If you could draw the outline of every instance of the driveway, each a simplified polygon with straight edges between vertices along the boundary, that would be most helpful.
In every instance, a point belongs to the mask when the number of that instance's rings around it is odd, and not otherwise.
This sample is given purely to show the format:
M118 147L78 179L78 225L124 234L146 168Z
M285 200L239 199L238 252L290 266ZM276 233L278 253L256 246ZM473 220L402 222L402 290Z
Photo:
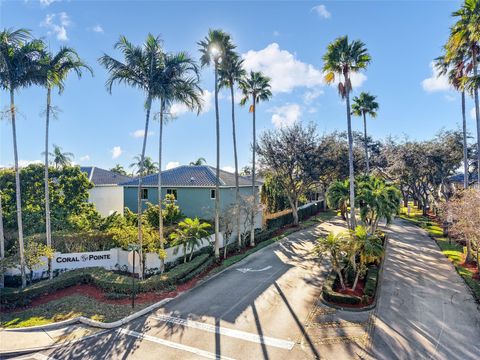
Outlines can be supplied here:
M468 360L480 359L480 314L479 307L467 287L450 262L440 251L434 240L429 237L425 231L406 221L397 218L388 230L389 242L387 256L385 260L384 275L375 316L375 328L373 338L373 357L381 360L404 359Z

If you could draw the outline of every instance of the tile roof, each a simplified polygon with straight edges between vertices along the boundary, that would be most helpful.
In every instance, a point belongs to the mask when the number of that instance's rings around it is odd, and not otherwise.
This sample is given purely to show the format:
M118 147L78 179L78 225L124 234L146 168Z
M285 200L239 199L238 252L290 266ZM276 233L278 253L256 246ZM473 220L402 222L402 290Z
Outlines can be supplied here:
M133 178L132 177L118 174L109 170L102 169L94 166L88 167L80 167L81 171L85 173L91 182L95 185L117 185L124 182L129 181Z
M463 183L464 179L464 175L465 174L461 173L449 177L449 178L446 179L450 181L451 182L456 182ZM477 181L477 176L479 176L475 173L469 175L469 183L471 183L475 181Z
M162 171L162 186L187 187L212 187L216 185L216 169L210 166L204 165L197 166L191 165L184 165L168 170ZM235 174L222 170L220 170L220 186L229 187L235 186ZM158 182L158 173L142 177L142 186L157 186ZM251 180L245 177L239 176L239 186L251 186ZM138 179L133 179L133 180L120 184L124 186L138 186ZM257 186L261 185L258 181Z

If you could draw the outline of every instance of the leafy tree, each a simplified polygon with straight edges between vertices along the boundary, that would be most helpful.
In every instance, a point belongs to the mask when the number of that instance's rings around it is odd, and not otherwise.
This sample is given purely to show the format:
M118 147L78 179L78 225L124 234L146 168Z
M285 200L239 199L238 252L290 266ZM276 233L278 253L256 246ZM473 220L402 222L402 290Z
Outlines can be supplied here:
M324 65L322 70L326 73L325 79L327 83L333 83L337 78L339 95L346 101L347 122L347 126L349 149L349 168L350 190L350 222L351 220L350 228L354 229L356 224L355 215L355 200L353 152L353 139L351 125L350 95L352 88L350 77L352 73L355 73L366 68L370 62L371 58L362 42L357 40L349 43L347 36L341 36L328 45L326 54L323 57ZM340 79L343 75L343 81Z
M298 205L300 198L313 188L312 187L318 183L318 168L316 152L317 140L316 130L314 126L303 127L301 124L294 124L293 126L265 132L261 135L257 150L259 156L260 164L270 171L276 174L278 182L285 192L291 208L294 221L294 225L298 225Z
M42 257L46 257L50 262L54 255L53 248L44 244L32 241L28 241L25 250L25 260L27 268L30 270L30 284L33 280L33 271L36 269L41 268L44 264Z
M206 163L206 159L202 157L199 157L197 160L193 161L192 161L188 164L191 166L198 166L205 165Z
M31 36L29 31L25 29L10 30L6 29L0 32L0 88L7 90L10 96L10 113L11 117L15 174L18 235L20 264L22 283L22 287L26 287L24 246L22 217L20 177L19 171L18 160L16 121L15 92L19 90L41 82L39 67L39 59L42 55L43 50L43 43L38 40L31 40Z
M197 218L193 219L187 218L178 224L179 228L175 232L170 235L171 243L172 246L183 246L184 262L185 264L187 261L187 252L189 248L190 250L189 262L192 259L195 247L201 245L201 239L209 235L208 228L212 227L209 223L202 222ZM179 252L177 247L176 251L175 253Z
M373 118L376 117L379 106L376 101L376 97L366 92L362 92L358 97L353 98L352 110L352 114L356 116L363 116L364 132L364 147L365 151L366 173L368 174L370 173L369 158L368 150L367 129L366 116L368 115Z
M130 168L137 169L136 174L141 176L145 176L157 173L159 171L158 164L158 163L153 161L151 157L147 156L144 156L143 161L142 163L142 155L138 155L134 157L135 161L129 165Z
M349 179L344 181L336 181L332 183L329 187L327 191L327 202L329 207L335 209L339 209L342 217L347 223L348 226L349 222L348 216L349 198Z
M246 72L243 67L243 61L238 54L232 51L224 58L219 69L219 88L225 87L230 89L232 121L232 135L234 155L235 173L235 203L238 208L240 205L239 175L236 132L235 113L235 93L234 89L235 85L239 83L246 74ZM236 225L238 248L241 244L240 212L237 208L236 215ZM225 253L223 257L227 257Z
M115 167L114 167L109 170L120 175L122 175L126 176L127 174L127 173L122 165L118 164L116 164Z
M230 35L219 29L210 29L207 36L203 40L198 42L200 54L201 67L213 65L215 78L215 105L216 127L216 171L215 210L215 244L214 249L216 258L220 258L219 241L219 228L220 206L220 190L219 192L220 178L220 126L218 100L219 78L219 66L222 61L229 57L235 48L231 40Z
M251 71L249 75L240 80L240 87L244 96L239 103L244 106L250 99L251 101L250 112L252 112L252 139L253 143L252 152L252 195L255 203L256 199L255 186L256 188L255 178L256 174L255 169L256 164L255 157L257 147L256 144L256 107L257 103L267 101L272 97L270 81L272 80L260 72L255 72ZM254 246L255 242L254 237L255 230L254 227L253 212L252 214L252 223L250 241L250 246Z
M284 190L277 179L277 176L273 173L267 173L264 178L264 180L260 194L262 204L265 205L266 209L269 213L275 213L289 208L289 204L287 196Z
M5 239L4 235L3 216L2 197L2 193L0 190L0 260L3 265L3 261L5 257ZM4 273L3 269L0 269L0 288L4 288Z
M329 233L328 236L322 238L318 238L316 244L313 251L319 255L326 253L329 255L333 270L337 273L340 283L342 290L346 289L344 278L342 272L343 266L343 262L345 255L345 251L348 246L348 239L347 234L343 233Z

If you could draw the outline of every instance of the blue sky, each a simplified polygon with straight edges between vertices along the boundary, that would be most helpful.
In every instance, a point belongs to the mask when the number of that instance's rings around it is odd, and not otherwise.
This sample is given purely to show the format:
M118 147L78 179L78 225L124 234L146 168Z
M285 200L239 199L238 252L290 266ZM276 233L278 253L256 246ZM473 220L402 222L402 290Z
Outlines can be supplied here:
M380 110L377 118L369 122L369 133L377 138L406 135L418 139L430 138L442 128L458 128L461 118L459 96L450 90L444 80L432 74L431 61L439 54L448 34L452 11L459 7L460 1L342 1L330 2L288 1L216 2L18 0L0 2L0 27L29 28L35 36L45 38L53 51L62 45L74 47L85 61L94 68L94 78L87 74L79 81L73 74L67 81L63 95L54 94L53 101L60 111L51 126L51 142L75 154L75 163L111 168L117 163L128 166L141 149L141 137L136 137L144 127L143 94L136 90L116 85L111 95L105 90L106 71L98 65L97 59L104 53L119 57L112 47L121 33L134 43L141 43L149 32L162 37L166 51L185 50L198 59L197 42L205 36L209 28L221 28L231 34L249 69L261 70L271 76L274 93L272 100L258 106L257 124L258 133L298 121L316 123L319 133L346 129L345 107L334 88L322 84L322 60L327 44L339 36L346 34L352 39L361 39L370 51L373 61L365 73L356 77L354 95L361 91L368 91L378 96ZM209 68L202 70L202 86L205 90L206 111L198 117L176 106L177 118L165 127L163 167L187 163L201 156L210 164L215 164L215 128L213 104L213 71ZM17 93L19 158L22 164L41 159L44 143L44 129L45 89L33 87ZM226 92L221 94L220 106L221 126L221 167L229 169L234 166L233 157L229 98ZM247 165L250 159L251 119L248 108L237 106L239 161L241 166ZM13 163L10 121L0 121L0 166ZM153 121L147 145L147 154L157 160L158 146L158 123ZM3 111L7 105L7 93L0 93L0 105ZM361 130L361 121L355 117L353 124L354 129ZM469 113L468 126L474 131L474 122ZM467 110L473 108L472 100L468 99Z

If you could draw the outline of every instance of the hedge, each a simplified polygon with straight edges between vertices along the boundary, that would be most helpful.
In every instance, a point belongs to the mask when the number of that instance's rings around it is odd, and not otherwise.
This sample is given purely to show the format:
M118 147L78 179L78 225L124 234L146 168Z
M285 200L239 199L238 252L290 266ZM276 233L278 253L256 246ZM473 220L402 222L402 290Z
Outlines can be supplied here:
M272 230L280 228L287 225L293 224L293 215L290 211L290 213L284 214L274 218L266 219L266 226L267 230ZM313 203L309 206L298 210L299 221L302 221L316 214L323 208L322 201L318 201L320 202Z
M333 288L337 280L337 276L336 272L332 270L332 271L324 283L322 290L322 295L324 300L328 301L333 303L342 304L356 305L362 303L362 298L357 296L353 296L339 293L334 291Z
M377 266L373 265L368 268L364 290L364 295L368 296L368 297L372 298L374 297L377 285L378 279L379 270Z
M8 307L22 306L27 305L36 297L75 285L85 283L91 283L98 287L107 293L126 294L131 294L132 290L132 276L120 275L106 270L102 268L89 268L87 269L81 269L65 272L53 279L36 283L23 289L7 288L3 289L0 298L0 303ZM169 271L163 274L155 275L143 280L135 280L135 288L136 292L145 292L168 289L172 288L175 285L186 281L201 272L212 263L213 260L208 253L196 257L190 262L178 265Z

